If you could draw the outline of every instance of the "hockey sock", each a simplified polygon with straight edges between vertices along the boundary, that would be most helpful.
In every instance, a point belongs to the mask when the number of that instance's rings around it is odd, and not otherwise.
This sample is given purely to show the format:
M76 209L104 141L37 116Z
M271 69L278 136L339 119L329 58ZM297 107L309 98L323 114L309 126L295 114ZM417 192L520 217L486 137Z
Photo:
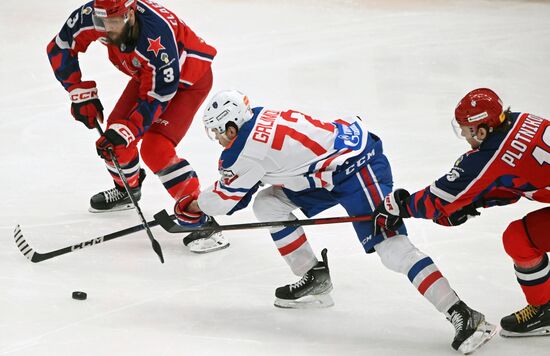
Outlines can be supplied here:
M176 200L185 195L193 192L199 189L199 181L196 173L186 160L182 159L176 163L169 166L161 170L156 173L164 186L171 196Z
M550 267L548 255L544 254L541 262L536 266L529 268L524 268L514 265L515 273L518 281L524 293L529 304L536 306L545 304L549 301L550 289Z
M136 150L135 156L130 162L124 163L119 161L123 173L127 180L130 187L133 188L137 187L139 184L139 178L140 168L139 157ZM111 161L105 161L108 172L111 174L116 186L122 190L124 190L124 185L120 176L117 169Z
M313 252L302 227L288 227L286 228L270 229L271 236L281 254L295 275L301 277L308 271L316 265L318 261Z
M454 304L460 300L454 291L450 286L448 281L441 273L431 258L415 247L405 235L399 235L383 241L375 246L376 251L379 255L383 264L391 270L405 274L416 289L440 312L445 313Z
M459 301L459 298L451 287L448 281L441 273L430 257L426 256L425 257L416 262L410 269L407 274L410 281L425 298L432 303L437 310L443 313L446 313L452 305Z

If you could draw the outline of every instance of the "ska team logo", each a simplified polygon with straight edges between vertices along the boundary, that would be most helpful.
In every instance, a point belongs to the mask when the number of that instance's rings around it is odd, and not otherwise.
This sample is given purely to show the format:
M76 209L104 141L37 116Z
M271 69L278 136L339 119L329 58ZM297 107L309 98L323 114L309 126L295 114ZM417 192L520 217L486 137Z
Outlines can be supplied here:
M345 148L356 150L360 149L362 140L363 132L360 126L356 122L348 126L337 123L335 123L338 133L334 143L334 148L338 150Z

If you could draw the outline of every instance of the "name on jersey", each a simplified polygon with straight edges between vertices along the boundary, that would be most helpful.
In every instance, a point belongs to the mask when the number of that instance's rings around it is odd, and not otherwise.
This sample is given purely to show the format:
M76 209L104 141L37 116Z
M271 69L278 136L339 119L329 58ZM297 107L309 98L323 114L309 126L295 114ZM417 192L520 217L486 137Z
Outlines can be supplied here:
M144 2L153 8L154 8L164 15L163 17L168 21L169 21L171 25L176 26L178 25L178 21L180 21L183 25L183 21L174 16L172 13L161 5L153 1L149 0L145 0ZM145 11L140 11L143 12Z
M259 117L251 139L263 143L267 143L271 134L275 121L281 112L277 111L267 110Z
M501 157L502 161L512 167L516 167L516 161L521 159L528 147L528 145L532 140L538 131L544 119L538 117L533 115L529 115L521 126L511 142L510 146Z

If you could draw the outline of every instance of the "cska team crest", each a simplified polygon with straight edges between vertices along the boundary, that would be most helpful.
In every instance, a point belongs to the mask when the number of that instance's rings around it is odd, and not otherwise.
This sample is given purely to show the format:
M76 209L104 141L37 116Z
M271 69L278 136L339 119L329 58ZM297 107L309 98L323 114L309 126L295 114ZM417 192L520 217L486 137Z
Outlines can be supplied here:
M147 38L149 45L147 49L147 51L151 51L155 53L155 56L158 56L158 53L165 48L161 43L161 38L160 36L155 39Z

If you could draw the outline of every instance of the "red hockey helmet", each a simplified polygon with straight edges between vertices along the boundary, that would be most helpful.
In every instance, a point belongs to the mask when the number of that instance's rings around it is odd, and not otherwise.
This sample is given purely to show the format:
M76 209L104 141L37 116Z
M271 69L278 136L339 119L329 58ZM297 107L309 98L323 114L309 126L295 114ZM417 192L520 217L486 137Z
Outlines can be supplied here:
M490 128L494 128L498 126L504 121L503 106L502 102L496 93L490 89L486 88L479 88L469 92L458 104L455 110L455 119L459 126L469 126L477 128L480 125L485 124Z
M135 9L137 0L94 0L94 15L100 18L104 18L118 16L123 16L128 12L131 7Z

